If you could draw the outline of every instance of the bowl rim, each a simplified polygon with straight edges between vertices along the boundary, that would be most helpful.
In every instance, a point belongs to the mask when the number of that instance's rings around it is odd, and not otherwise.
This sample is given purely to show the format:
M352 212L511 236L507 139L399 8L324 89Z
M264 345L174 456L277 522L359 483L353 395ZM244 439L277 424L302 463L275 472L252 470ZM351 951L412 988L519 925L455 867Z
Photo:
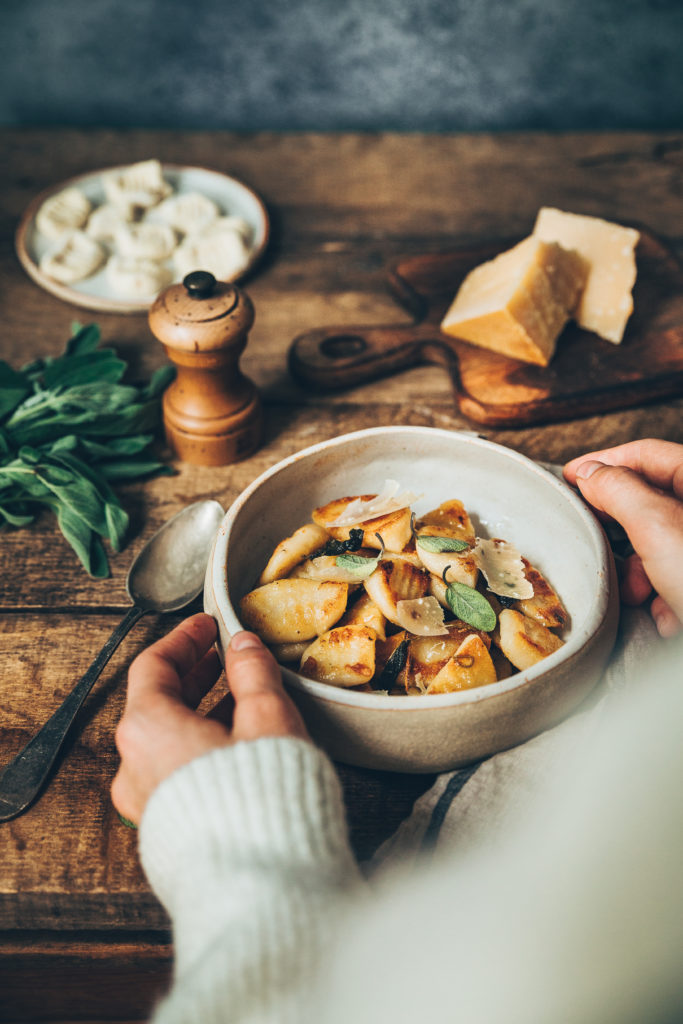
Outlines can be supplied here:
M390 696L383 692L369 693L308 679L280 664L282 674L287 684L319 700L371 710L416 711L471 704L496 697L527 685L545 674L557 664L570 661L598 631L608 612L610 601L610 573L611 551L605 532L574 489L536 462L515 450L467 431L456 431L424 426L391 425L369 428L342 434L307 447L279 461L254 479L235 500L226 513L217 533L210 570L210 577L214 602L230 635L244 629L228 597L227 582L227 552L232 525L253 494L270 478L307 457L354 441L385 435L437 436L450 440L456 438L466 444L500 452L540 478L571 504L595 545L599 562L598 575L602 575L604 585L596 588L594 599L588 610L583 629L557 650L532 667L485 686L446 694Z

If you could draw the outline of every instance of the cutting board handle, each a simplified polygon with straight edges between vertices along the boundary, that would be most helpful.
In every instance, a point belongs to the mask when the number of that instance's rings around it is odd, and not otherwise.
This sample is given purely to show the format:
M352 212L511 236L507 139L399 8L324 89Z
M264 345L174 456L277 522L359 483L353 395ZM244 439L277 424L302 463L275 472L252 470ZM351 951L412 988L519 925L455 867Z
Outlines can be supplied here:
M359 385L423 363L435 363L447 367L454 382L458 377L457 356L445 341L439 337L439 330L434 324L359 328L331 327L317 329L304 333L293 340L289 353L289 368L294 377L304 384L323 390L331 390Z

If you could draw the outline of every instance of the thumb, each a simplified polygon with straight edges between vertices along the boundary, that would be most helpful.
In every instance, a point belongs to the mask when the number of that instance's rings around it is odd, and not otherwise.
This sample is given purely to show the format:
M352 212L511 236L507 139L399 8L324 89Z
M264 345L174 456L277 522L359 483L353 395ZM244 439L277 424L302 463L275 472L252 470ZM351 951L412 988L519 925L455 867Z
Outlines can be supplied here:
M240 632L235 635L226 651L225 670L231 692L235 702L233 722L233 736L235 740L245 740L268 736L292 735L308 740L308 733L294 704L284 690L280 669L272 654L253 632Z
M583 495L594 508L612 517L624 528L635 551L641 558L646 574L657 591L665 598L680 617L683 612L683 594L676 567L683 564L683 504L675 498L660 491L646 482L640 475L625 467L605 465L597 460L580 463L576 471L576 482Z

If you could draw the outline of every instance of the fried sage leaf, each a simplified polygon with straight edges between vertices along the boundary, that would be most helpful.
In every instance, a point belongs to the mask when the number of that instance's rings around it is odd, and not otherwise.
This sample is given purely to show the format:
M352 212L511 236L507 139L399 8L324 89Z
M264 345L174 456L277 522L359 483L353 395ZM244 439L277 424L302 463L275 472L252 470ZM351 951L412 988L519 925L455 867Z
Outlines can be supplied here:
M467 542L451 537L428 535L417 536L416 543L418 547L430 552L460 552L468 549L469 545Z
M369 577L377 567L381 554L374 558L372 558L348 553L337 556L336 561L337 566L344 569L349 572L359 580L363 580Z
M377 690L391 690L401 672L404 668L407 660L409 644L409 639L405 638L396 648L387 661L384 667L380 673L376 675L372 682L373 688Z
M322 555L333 556L356 551L362 546L364 533L363 529L351 529L349 539L342 541L332 538L317 552L312 557L316 557Z
M476 590L464 584L457 582L453 582L448 585L446 592L446 600L450 609L457 618L478 629L488 632L494 629L497 621L495 612L488 600Z

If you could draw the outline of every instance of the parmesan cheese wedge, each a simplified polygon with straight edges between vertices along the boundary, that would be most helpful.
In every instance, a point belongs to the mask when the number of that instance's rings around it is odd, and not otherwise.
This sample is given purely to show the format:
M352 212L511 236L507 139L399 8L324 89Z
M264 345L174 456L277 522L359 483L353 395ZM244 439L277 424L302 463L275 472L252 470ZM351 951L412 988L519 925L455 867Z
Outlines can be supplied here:
M557 338L577 305L588 274L588 265L581 254L562 247L556 242L530 236L511 249L472 270L464 280L441 325L441 329L447 334L529 363L547 365L554 353Z
M633 309L632 289L636 279L635 249L640 237L639 232L598 218L570 213L551 208L542 208L539 212L532 236L547 243L557 243L580 254L588 268L588 276L575 313L575 318L580 326L613 343L621 343L627 321Z

